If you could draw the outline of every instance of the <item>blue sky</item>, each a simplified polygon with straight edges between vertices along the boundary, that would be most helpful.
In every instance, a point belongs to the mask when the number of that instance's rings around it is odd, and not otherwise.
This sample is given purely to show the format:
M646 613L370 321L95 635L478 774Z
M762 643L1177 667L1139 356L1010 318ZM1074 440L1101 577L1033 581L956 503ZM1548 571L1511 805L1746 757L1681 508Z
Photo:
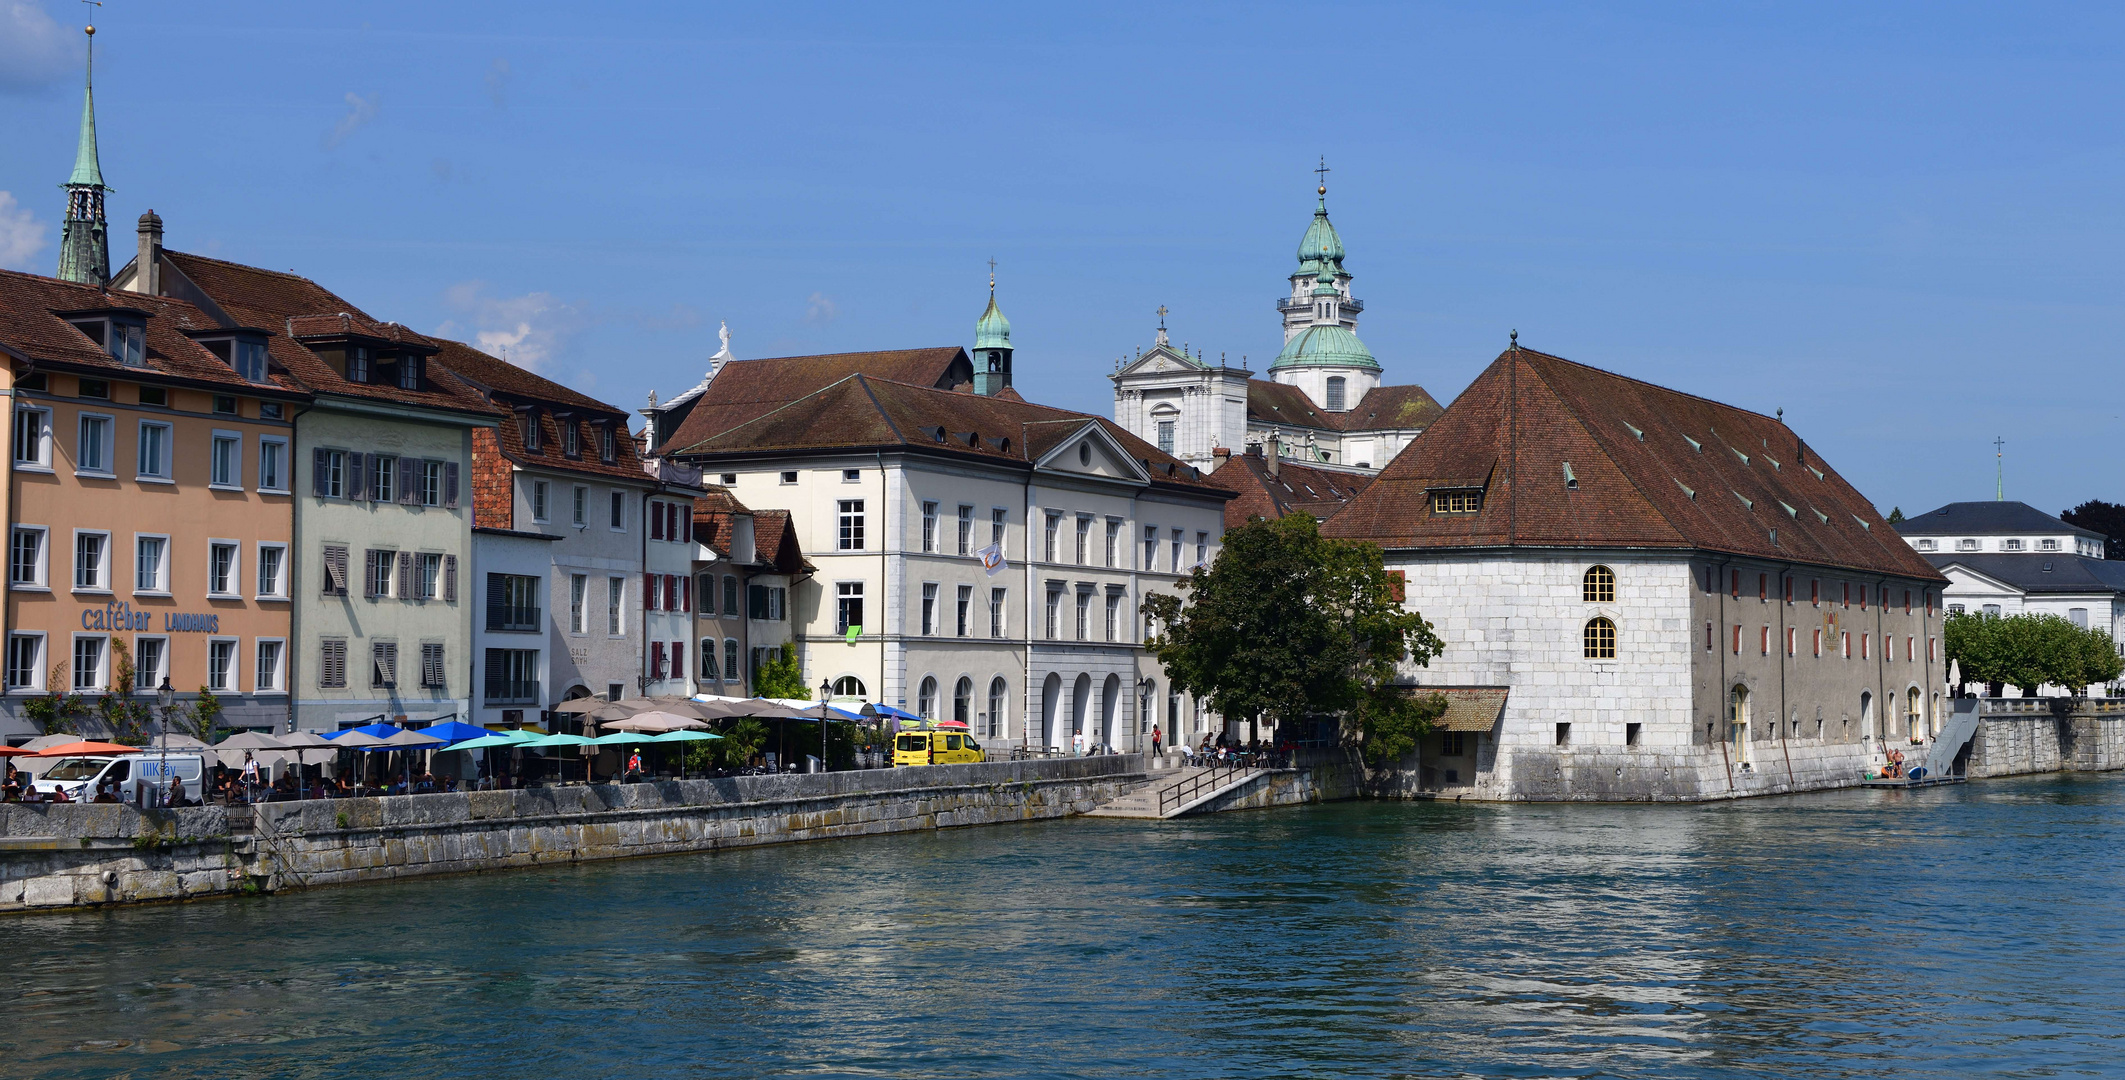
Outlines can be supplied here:
M386 319L510 349L510 357L629 409L697 382L725 319L740 357L968 342L994 256L1029 398L1106 413L1114 359L1148 344L1162 303L1176 339L1262 367L1280 344L1274 307L1309 215L1315 159L1328 156L1331 205L1365 311L1359 330L1389 374L1449 401L1519 330L1526 345L1764 412L1777 410L1885 510L1992 497L1994 436L2007 438L2007 493L2054 512L2090 496L2123 501L2120 268L2121 9L2046 5L1141 5L202 4L114 0L97 10L99 127L121 262L142 209L161 213L174 248L302 272ZM78 116L82 3L0 0L0 264L50 273Z

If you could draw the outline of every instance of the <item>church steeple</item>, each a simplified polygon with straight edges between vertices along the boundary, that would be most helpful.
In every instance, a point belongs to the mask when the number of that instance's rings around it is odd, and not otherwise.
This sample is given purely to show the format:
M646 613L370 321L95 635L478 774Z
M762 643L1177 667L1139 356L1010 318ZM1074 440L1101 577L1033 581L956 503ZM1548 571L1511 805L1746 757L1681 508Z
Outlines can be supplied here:
M57 277L87 285L104 286L110 275L105 199L108 190L101 174L96 134L93 97L93 25L86 28L88 50L84 104L74 171L63 186L69 196L61 241Z
M977 322L973 347L974 393L992 396L1012 386L1012 359L1014 350L1010 338L1010 324L997 305L995 295L994 261L991 260L990 294L987 308Z

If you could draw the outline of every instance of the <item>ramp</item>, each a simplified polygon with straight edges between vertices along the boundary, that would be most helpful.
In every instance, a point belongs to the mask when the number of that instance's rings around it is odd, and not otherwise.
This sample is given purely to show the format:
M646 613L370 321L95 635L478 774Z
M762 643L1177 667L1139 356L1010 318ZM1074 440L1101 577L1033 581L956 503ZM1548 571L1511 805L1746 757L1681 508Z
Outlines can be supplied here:
M1979 700L1974 698L1958 698L1953 700L1953 707L1941 731L1928 748L1928 753L1923 763L1929 777L1947 778L1953 775L1954 762L1964 746L1972 739L1980 721Z
M1145 819L1170 819L1189 813L1219 797L1252 784L1269 773L1266 769L1237 766L1196 766L1182 769L1178 774L1138 785L1115 799L1088 812L1086 816L1119 817Z

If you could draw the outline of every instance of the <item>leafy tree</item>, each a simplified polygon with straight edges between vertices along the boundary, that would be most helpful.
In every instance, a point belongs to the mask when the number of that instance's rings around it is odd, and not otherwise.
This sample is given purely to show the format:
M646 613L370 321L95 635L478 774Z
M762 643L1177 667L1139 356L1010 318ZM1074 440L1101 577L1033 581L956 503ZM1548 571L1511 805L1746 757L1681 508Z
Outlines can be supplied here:
M223 710L218 698L203 686L199 689L196 699L187 706L172 706L172 714L168 719L175 730L195 737L211 745L217 741L219 722Z
M1893 526L1906 520L1905 515L1903 515L1899 506L1892 508L1892 513L1886 518L1886 523Z
M49 673L46 693L29 699L24 704L24 712L46 734L78 734L78 721L85 716L88 708L86 699L69 691L68 662L63 660L53 666Z
M2060 519L2069 525L2102 533L2106 539L2106 559L2125 559L2125 505L2095 500L2090 500L2060 514Z
M1197 567L1180 588L1191 596L1152 595L1143 606L1162 629L1147 643L1176 688L1205 700L1211 709L1228 717L1263 718L1280 725L1318 716L1341 716L1347 733L1359 739L1369 763L1393 760L1415 749L1415 741L1446 708L1440 696L1415 697L1392 685L1404 659L1423 666L1444 647L1423 616L1401 606L1401 578L1384 570L1382 551L1374 544L1323 538L1312 515L1300 511L1273 521L1258 518L1225 533L1222 552L1210 567Z
M2079 697L2088 685L2114 682L2125 670L2125 658L2121 658L2109 634L2101 629L2079 627L2058 615L2028 614L2005 617L1972 613L1950 614L1943 627L1947 657L1958 662L1966 681L2009 684L2023 688L2024 696L2034 696L2038 685L2062 686Z
M96 700L95 709L112 734L113 741L121 744L138 746L147 744L149 723L152 718L148 704L135 695L136 672L129 650L122 639L113 636L110 640L113 675L109 689Z
M790 645L785 644L780 649L764 653L764 659L754 669L753 684L757 697L812 700L812 690L806 686L802 671Z

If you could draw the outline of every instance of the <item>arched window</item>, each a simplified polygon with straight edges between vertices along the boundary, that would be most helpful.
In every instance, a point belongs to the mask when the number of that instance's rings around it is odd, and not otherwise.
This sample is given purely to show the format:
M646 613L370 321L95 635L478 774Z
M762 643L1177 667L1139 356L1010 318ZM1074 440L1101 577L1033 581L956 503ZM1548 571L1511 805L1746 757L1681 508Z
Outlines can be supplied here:
M1605 617L1597 617L1586 623L1583 634L1585 659L1614 659L1616 655L1616 631L1614 623Z
M972 701L973 685L971 679L962 676L955 684L953 706L953 718L956 722L968 725L967 731L972 732Z
M837 698L868 698L864 683L859 679L853 676L842 676L834 681L832 689L834 694Z
M1005 722L1006 699L1008 690L1005 680L1000 677L995 677L989 687L987 733L988 737L1002 737L1006 731Z
M1596 565L1586 571L1583 578L1583 601L1591 603L1612 603L1616 600L1615 583L1615 575L1611 569L1602 565Z
M918 714L925 719L932 720L936 719L936 711L938 687L935 678L926 676L921 682L918 693Z
M1344 378L1339 376L1333 376L1326 379L1326 408L1330 411L1339 412L1345 410L1346 390L1346 383Z

